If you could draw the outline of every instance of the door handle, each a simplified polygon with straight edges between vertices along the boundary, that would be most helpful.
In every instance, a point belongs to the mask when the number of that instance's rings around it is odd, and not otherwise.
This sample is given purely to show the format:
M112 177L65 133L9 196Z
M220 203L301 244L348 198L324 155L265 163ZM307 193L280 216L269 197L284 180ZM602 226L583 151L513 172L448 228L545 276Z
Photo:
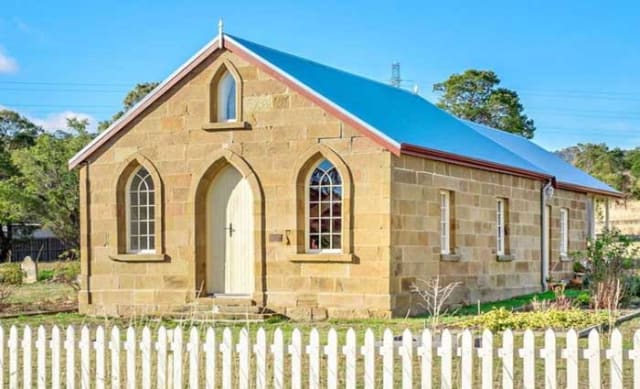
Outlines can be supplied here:
M228 227L224 229L227 230L229 233L229 237L232 237L233 236L233 232L235 232L235 229L233 227L231 222L230 222Z

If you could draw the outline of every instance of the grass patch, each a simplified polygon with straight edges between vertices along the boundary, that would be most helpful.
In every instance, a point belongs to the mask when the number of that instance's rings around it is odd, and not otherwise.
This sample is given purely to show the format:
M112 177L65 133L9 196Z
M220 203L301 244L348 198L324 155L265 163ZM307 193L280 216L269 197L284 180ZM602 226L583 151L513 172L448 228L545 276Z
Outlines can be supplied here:
M538 301L548 301L556 298L555 292L551 291L547 291L541 292L518 296L508 299L491 302L481 303L479 308L480 312L478 312L478 306L477 304L465 306L451 313L456 316L463 316L476 315L479 313L485 313L493 310L502 308L508 311L516 310L530 304L534 299ZM575 299L582 295L588 294L589 293L586 291L570 289L564 291L565 296L571 299Z
M65 284L45 282L40 282L32 284L27 284L16 287L7 302L11 304L39 304L48 301L54 301L74 299L76 298L76 291L71 287Z

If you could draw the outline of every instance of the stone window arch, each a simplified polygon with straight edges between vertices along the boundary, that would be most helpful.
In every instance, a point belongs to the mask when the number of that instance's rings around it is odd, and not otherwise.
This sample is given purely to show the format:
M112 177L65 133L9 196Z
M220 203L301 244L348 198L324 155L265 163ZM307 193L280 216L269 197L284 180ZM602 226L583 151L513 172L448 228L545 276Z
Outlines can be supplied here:
M213 77L209 86L209 121L212 123L223 123L238 122L242 120L242 106L241 102L242 84L239 74L235 68L229 61L225 60L220 64Z
M124 162L119 175L115 184L116 216L117 227L116 248L117 252L109 257L114 260L121 261L164 261L163 200L163 190L161 178L155 166L146 158L140 155L136 155Z
M326 261L349 262L353 261L352 235L352 196L353 188L350 170L340 156L331 149L323 145L316 145L298 158L295 168L294 180L295 184L296 220L295 240L296 252L292 260L297 261Z

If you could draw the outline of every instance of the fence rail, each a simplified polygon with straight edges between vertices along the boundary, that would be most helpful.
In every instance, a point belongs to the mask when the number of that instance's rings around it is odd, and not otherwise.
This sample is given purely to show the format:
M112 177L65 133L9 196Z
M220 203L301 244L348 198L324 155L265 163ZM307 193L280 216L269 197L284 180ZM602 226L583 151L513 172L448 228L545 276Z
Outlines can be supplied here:
M386 329L378 339L371 329L359 334L352 329L340 334L333 328L323 335L315 328L305 335L298 329L288 332L278 329L269 334L261 328L251 334L246 327L240 330L194 327L189 329L143 328L80 328L40 327L35 330L13 326L7 331L0 326L0 387L16 388L144 388L292 388L350 388L399 387L484 388L559 388L640 387L640 330L624 343L621 332L616 329L608 336L602 336L593 329L587 339L579 339L575 331L561 332L547 331L543 334L503 332L495 335L488 331L476 334L466 330L456 334L445 330L435 336L428 329L415 334L408 330L396 335Z

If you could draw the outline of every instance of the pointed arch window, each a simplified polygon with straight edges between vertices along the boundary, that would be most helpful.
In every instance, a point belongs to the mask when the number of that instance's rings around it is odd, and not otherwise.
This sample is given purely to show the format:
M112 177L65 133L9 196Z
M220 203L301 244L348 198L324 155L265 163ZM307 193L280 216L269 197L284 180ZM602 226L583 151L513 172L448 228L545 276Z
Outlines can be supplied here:
M217 86L217 122L229 122L237 120L236 109L237 91L235 79L228 70L225 69L219 80Z
M143 167L139 167L131 176L127 185L126 196L127 221L126 225L127 233L127 253L155 253L155 188L153 180L148 171Z
M342 179L338 171L332 163L325 159L321 159L312 169L307 179L306 219L307 223L306 234L306 251L310 253L329 252L341 252L342 248L343 212L343 188Z

